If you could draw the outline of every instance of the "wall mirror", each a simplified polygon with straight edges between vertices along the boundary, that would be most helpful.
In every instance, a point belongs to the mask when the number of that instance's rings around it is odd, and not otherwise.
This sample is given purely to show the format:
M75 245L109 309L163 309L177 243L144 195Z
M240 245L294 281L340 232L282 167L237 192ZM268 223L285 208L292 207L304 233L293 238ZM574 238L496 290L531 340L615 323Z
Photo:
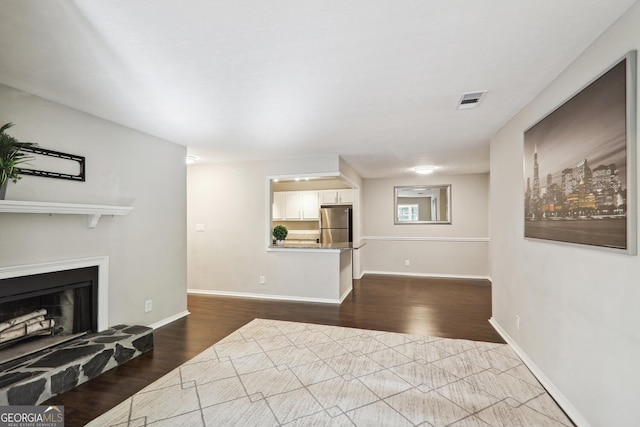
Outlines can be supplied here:
M394 199L394 224L451 224L451 185L424 185L422 186L402 186L394 187L395 192Z

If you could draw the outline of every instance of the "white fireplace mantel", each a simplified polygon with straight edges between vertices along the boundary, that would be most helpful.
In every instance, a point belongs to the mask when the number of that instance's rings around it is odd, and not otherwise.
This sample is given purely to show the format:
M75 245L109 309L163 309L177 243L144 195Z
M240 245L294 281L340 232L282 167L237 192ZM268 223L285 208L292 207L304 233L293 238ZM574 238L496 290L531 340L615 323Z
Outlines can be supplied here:
M43 214L88 215L88 228L95 228L103 215L122 216L129 214L134 207L103 205L71 204L67 203L45 202L22 201L6 200L0 200L0 213L18 213Z

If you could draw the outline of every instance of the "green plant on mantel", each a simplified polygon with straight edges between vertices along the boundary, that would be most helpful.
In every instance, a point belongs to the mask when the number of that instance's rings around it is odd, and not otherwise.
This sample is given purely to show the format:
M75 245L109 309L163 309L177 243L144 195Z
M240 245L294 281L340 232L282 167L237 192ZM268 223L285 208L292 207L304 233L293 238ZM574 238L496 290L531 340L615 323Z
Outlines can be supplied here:
M21 149L34 147L38 144L27 142L20 142L15 138L7 134L5 131L14 125L12 123L8 123L0 128L0 191L10 180L16 183L21 178L19 175L18 166L34 158Z
M278 241L282 241L287 237L288 233L288 231L286 227L282 225L278 225L274 227L273 232L273 237Z

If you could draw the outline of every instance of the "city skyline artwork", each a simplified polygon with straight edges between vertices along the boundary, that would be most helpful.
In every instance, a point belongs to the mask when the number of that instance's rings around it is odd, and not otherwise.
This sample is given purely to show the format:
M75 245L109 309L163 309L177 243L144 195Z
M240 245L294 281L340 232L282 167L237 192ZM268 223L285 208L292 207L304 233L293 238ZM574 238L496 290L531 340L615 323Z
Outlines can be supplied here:
M630 112L635 104L635 79L635 57L635 50L524 133L524 225L525 237L635 251L635 221L630 228L631 211L635 212L635 194L630 189L630 166L629 149L634 127L630 121L635 119Z

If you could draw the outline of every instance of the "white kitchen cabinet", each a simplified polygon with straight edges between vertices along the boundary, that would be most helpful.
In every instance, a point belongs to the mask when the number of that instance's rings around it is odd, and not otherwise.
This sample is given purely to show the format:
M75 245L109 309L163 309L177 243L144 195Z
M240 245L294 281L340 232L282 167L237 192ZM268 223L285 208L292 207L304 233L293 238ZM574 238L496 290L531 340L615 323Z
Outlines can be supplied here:
M297 220L301 219L302 193L300 192L285 192L285 220Z
M350 189L342 189L340 190L327 190L321 191L321 205L342 204L353 204L353 191Z
M274 192L273 196L272 215L272 220L281 220L285 219L285 206L286 200L284 192Z
M274 200L272 216L274 220L319 220L319 195L318 191L288 191L286 192L274 192Z
M337 202L337 191L331 190L327 190L325 191L321 191L320 193L321 203L322 205L331 204L336 204Z
M306 191L302 193L302 205L301 209L302 215L302 219L306 220L310 220L319 219L319 192L315 191Z
M339 204L352 204L353 202L353 190L351 189L341 189L343 190L338 190L338 194Z

